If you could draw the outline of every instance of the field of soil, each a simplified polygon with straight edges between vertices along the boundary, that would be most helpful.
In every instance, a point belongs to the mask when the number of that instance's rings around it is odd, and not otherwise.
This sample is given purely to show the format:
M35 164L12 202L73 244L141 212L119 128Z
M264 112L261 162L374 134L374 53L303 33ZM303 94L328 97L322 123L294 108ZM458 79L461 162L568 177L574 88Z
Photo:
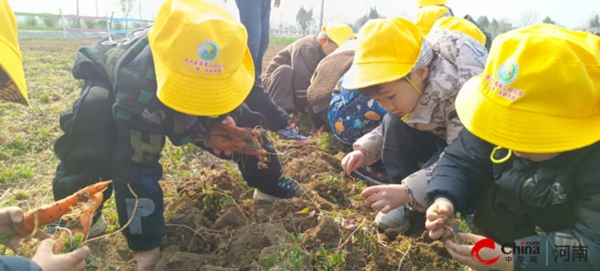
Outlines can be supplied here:
M404 236L392 231L380 232L371 224L376 212L364 205L359 195L365 184L344 174L339 164L345 150L335 139L325 132L314 132L317 143L297 149L280 150L284 173L313 189L311 200L284 200L273 203L257 202L252 201L253 190L244 183L234 163L218 159L194 146L174 147L168 143L163 152L164 177L161 183L165 196L166 233L162 244L163 253L157 271L181 270L225 271L254 270L456 270L464 268L452 260L441 242L430 240L424 230L424 217L411 212L411 228ZM53 142L61 133L58 120L60 113L69 111L78 94L81 83L71 77L71 65L76 51L95 40L26 40L21 43L32 108L9 104L0 104L0 186L0 200L3 205L18 205L27 210L52 201L51 183L57 163L53 150ZM106 204L104 214L109 226L106 236L89 244L93 252L88 263L88 270L135 270L136 257L128 248L117 221L114 199L110 198ZM285 44L271 44L264 61L264 67ZM303 132L312 131L301 118L295 118Z

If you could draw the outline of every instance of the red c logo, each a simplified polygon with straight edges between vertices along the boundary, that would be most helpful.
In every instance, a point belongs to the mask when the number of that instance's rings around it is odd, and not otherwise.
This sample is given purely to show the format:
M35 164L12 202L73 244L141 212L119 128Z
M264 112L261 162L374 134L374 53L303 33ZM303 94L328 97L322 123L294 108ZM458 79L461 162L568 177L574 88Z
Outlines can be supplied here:
M478 261L487 265L492 265L499 259L500 255L495 258L487 260L482 259L480 255L479 256L479 251L484 248L496 249L495 248L495 242L494 240L490 238L486 238L481 240L474 244L473 248L471 250L471 255L473 258L477 258Z

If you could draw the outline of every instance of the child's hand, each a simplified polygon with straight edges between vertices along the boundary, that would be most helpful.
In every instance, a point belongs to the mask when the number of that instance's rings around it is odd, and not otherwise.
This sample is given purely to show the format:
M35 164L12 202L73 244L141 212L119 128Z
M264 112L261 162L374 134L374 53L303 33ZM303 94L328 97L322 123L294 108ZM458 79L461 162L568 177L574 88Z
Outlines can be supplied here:
M36 253L33 257L32 260L40 266L43 271L56 271L69 270L82 271L86 270L86 264L85 260L91 253L90 249L86 246L77 249L66 254L59 255L53 254L53 249L55 241L51 239L46 239L40 243L39 247Z
M9 206L11 207L0 208L0 234L9 233L15 233L14 225L22 222L24 215L24 211L20 208L16 206ZM21 236L17 235L9 240L7 245L14 251L19 251L20 245L20 241L23 240L27 241L33 238L43 240L50 237L48 234L43 231L36 231L35 236Z
M350 175L351 173L360 167L365 163L366 157L364 153L362 151L358 150L354 150L346 155L343 159L341 164L346 174Z
M265 153L267 152L263 149L244 151L245 144L243 140L252 137L251 129L238 127L233 119L229 115L221 122L212 127L204 144L207 147L212 148L215 154L218 155L222 152L224 152L226 156L230 156L233 152L244 153L251 155L255 155L259 153Z
M447 226L447 222L454 220L454 207L451 201L445 198L438 198L428 209L426 213L426 222L425 227L430 231L429 234L430 238L434 239L438 239L442 237L446 238L450 236L453 232Z
M387 214L388 212L401 206L404 204L408 203L408 197L406 193L404 185L379 185L366 188L361 194L367 205L374 209L381 209L381 213Z

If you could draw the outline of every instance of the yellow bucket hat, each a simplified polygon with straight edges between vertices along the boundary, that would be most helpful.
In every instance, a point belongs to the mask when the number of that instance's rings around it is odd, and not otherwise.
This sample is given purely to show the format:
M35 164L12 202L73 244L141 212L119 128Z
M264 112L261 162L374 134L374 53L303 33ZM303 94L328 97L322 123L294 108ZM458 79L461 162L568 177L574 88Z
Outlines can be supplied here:
M451 16L450 9L444 6L425 6L420 9L416 17L415 22L416 26L420 29L423 35L427 35L430 31L437 20L445 16Z
M17 22L14 13L6 0L0 0L0 29L0 100L18 103L30 106L28 97L20 49L18 42Z
M478 42L485 47L487 37L476 25L469 21L465 19L457 17L452 16L450 17L444 17L437 20L431 29L441 29L453 31L462 33L472 38Z
M194 116L215 116L227 114L242 104L251 90L255 80L254 67L251 55L247 45L247 32L244 26L221 7L202 0L167 0L161 6L157 14L153 27L149 30L148 37L153 56L157 81L157 97L165 105L177 111Z
M353 29L349 26L341 23L327 25L322 27L322 32L324 33L333 41L339 46L341 46L346 42L350 40L354 39L354 33Z
M418 0L417 3L418 7L431 6L436 6L445 5L447 4L447 0Z
M353 64L347 73L342 84L344 88L351 89L359 89L394 81L404 77L410 72L417 62L419 57L424 38L418 28L411 22L403 18L390 18L388 19L373 19L368 21L359 31Z
M491 48L484 72L468 81L462 88L457 97L455 106L460 120L470 132L482 139L503 148L516 151L531 153L550 153L570 151L590 145L600 140L600 37L581 31L573 31L549 24L539 24L507 32L497 37Z

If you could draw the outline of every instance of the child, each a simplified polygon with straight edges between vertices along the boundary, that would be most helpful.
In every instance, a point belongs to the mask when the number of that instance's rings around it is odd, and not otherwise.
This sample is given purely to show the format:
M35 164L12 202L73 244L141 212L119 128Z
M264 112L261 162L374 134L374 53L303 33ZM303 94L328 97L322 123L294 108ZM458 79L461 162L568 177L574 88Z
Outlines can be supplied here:
M486 237L494 239L488 244L497 248L506 243L515 248L504 251L485 249L478 251L482 261L498 257L490 266L470 257L471 245L460 245L448 240L446 247L453 257L474 269L500 270L593 270L600 266L600 242L600 167L600 37L581 31L573 31L550 24L537 24L508 32L499 36L493 46L484 72L465 84L456 99L456 110L465 128L447 149L440 160L429 185L426 197L433 204L428 208L426 226L432 239L452 234L442 226L457 212L468 212L474 203L476 209L474 220L476 230L481 236L469 234L468 239L476 243ZM393 205L390 194L381 198L380 206ZM538 249L522 249L521 243ZM536 226L546 233L536 233ZM447 216L439 216L439 212L446 212ZM507 262L508 256L515 260Z
M347 145L351 145L359 138L372 130L378 126L386 112L376 101L371 98L361 95L356 90L349 90L343 87L343 84L345 75L340 79L333 92L331 102L327 114L328 121L333 133L340 142Z
M308 112L311 120L317 129L323 126L329 126L327 118L327 111L332 99L332 93L338 84L339 80L350 67L352 63L357 42L354 39L345 43L339 47L331 54L325 57L317 66L311 78L311 83L307 90Z
M343 159L342 165L347 173L355 170L363 163L371 163L380 157L390 182L402 184L374 186L364 191L363 195L366 199L375 194L367 203L374 208L382 208L372 201L377 195L391 193L398 195L397 199L398 207L407 204L414 209L424 212L426 207L423 201L428 179L435 167L434 163L446 145L453 141L462 127L454 108L454 100L461 86L470 78L482 72L488 52L481 44L468 35L457 31L442 29L434 29L426 39L414 24L403 18L370 20L359 32L359 43L353 65L346 76L342 86L358 90L361 94L372 98L388 112L385 116L381 125L355 142L353 151ZM407 230L409 225L406 215L406 207L401 207L390 213L390 209L384 209L378 215L376 221L380 228L398 228L401 232ZM425 163L420 171L419 163Z
M54 200L59 200L84 187L100 180L112 180L120 226L125 225L131 218L131 223L123 232L131 250L138 252L138 270L152 270L160 255L159 245L165 229L163 211L163 193L158 181L163 178L163 169L159 160L167 138L176 146L192 143L206 150L213 150L221 158L231 159L237 162L244 180L255 189L255 199L268 200L307 196L310 191L282 174L278 155L268 154L269 163L266 169L258 168L257 150L242 151L245 139L251 134L249 129L260 125L264 127L263 115L250 110L244 102L252 95L255 84L253 60L247 46L247 33L244 27L224 9L207 1L187 0L167 0L160 7L154 26L132 32L123 41L115 41L109 38L79 50L73 68L74 78L85 80L82 91L71 112L61 116L60 121L64 134L55 142L55 151L60 160L53 183ZM101 216L97 214L89 235L101 234L106 227ZM273 146L265 144L263 149L274 154ZM110 197L112 191L108 189L105 199ZM48 227L48 233L52 232L55 227ZM57 221L56 225L62 225L65 221Z
M0 30L0 100L30 106L28 97L21 55L17 37L17 22L10 6L6 0L0 0L0 25L4 26ZM83 271L86 267L85 259L90 255L91 251L87 246L79 248L68 254L58 255L53 254L54 242L46 233L38 231L33 237L42 240L34 256L31 260L27 258L18 256L0 256L0 269L15 271L21 270L42 271L57 271L66 270ZM18 207L13 206L0 209L0 234L14 234L14 224L20 223L23 219L24 211ZM32 236L16 236L3 243L16 253L20 247L20 241L32 238Z
M306 113L306 107L308 103L306 95L306 91L310 85L311 78L317 66L321 60L347 41L353 38L354 31L347 24L333 24L323 27L321 33L316 37L309 35L289 45L277 54L265 70L263 82L265 89L274 101L289 114L296 113Z
M418 0L417 3L419 10L415 19L415 23L419 28L425 36L427 36L438 20L446 18L456 18L451 8L446 5L448 0ZM471 16L467 14L463 19L467 20L473 24L476 25L480 32L486 37L484 41L484 47L489 50L492 40L491 34L478 24Z
M371 131L380 124L386 113L377 102L367 96L361 95L355 90L349 90L344 88L342 82L344 81L343 76L333 92L333 96L328 113L328 121L335 136L344 144L351 145L366 133ZM464 19L453 17L446 17L437 20L434 26L435 31L432 34L432 39L436 39L435 35L439 35L441 29L460 32L467 35L483 45L486 43L486 36L475 25ZM361 178L365 178L371 182L379 183L383 180L375 180L385 178L385 172L381 169L381 165L378 160L375 164L364 168L358 168L356 174ZM383 182L389 182L388 179Z
M450 17L454 16L452 11L449 7L445 6L446 1L432 1L437 3L434 5L429 5L419 6L419 10L415 19L415 24L421 31L424 35L428 35L434 24L438 19L446 17ZM419 1L420 3L425 1Z

